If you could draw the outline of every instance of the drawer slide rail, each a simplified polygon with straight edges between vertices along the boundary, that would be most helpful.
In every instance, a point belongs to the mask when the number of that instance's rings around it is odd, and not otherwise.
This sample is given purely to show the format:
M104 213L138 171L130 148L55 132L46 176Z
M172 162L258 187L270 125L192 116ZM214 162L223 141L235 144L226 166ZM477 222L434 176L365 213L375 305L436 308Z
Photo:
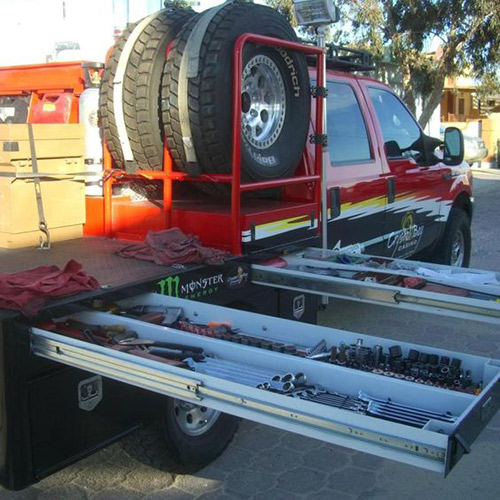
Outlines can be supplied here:
M357 272L372 272L387 274L412 276L412 272L381 270L363 266L345 265L322 260L297 257L286 257L287 266L283 268L252 264L252 283L325 296L364 302L416 311L448 316L500 325L500 304L498 295L485 293L483 289L495 293L498 287L483 286L481 292L472 291L471 296L466 296L402 287L370 280L366 281L345 276ZM466 285L462 286L451 280L446 285L441 279L440 284L470 290ZM334 274L340 271L340 276L329 275L328 272ZM445 268L448 266L434 266L440 268ZM484 298L474 298L479 296Z

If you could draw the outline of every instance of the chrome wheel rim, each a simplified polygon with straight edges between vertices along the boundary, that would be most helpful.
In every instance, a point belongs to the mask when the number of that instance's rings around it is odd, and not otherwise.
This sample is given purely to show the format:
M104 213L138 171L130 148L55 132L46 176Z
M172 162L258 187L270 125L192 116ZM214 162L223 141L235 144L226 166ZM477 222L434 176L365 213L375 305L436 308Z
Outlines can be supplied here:
M246 65L242 74L242 92L241 96L242 108L242 131L245 138L252 146L258 149L265 149L271 146L279 136L285 120L286 109L285 88L283 79L278 67L273 60L264 55L256 55Z
M450 263L452 266L461 267L463 266L465 255L465 239L462 231L457 231L454 236L452 243L451 250L451 256Z
M207 432L216 422L221 412L212 409L179 400L174 400L174 415L177 422L182 431L189 436L199 436Z

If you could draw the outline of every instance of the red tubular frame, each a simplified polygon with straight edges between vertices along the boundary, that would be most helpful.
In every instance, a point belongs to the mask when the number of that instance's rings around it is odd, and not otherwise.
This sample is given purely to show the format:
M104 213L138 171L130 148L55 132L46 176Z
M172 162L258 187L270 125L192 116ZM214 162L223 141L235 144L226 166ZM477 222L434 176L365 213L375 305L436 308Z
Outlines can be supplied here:
M241 254L241 192L280 187L301 182L315 182L317 188L318 232L320 229L319 218L321 211L321 192L320 188L321 172L321 145L316 144L315 153L315 174L311 176L306 176L268 181L262 181L241 185L241 83L243 46L250 42L297 51L318 56L317 69L317 81L322 82L324 51L320 48L260 35L247 33L242 35L236 40L233 56L233 112L232 161L232 175L233 179L231 193L231 215L232 253L236 255ZM316 134L323 134L323 98L318 98L316 104Z
M241 35L236 41L233 54L233 81L232 152L231 156L232 166L231 174L203 174L197 177L190 177L187 173L173 171L172 160L165 142L164 149L163 171L141 171L131 175L119 170L113 171L109 152L105 144L104 151L104 218L105 236L112 237L112 184L123 179L138 177L163 180L163 209L167 228L171 228L172 214L172 185L174 181L207 182L231 183L231 252L236 255L241 254L241 194L245 192L286 186L306 182L315 183L316 187L315 194L318 220L317 233L321 231L320 221L321 207L321 179L322 145L316 142L315 149L314 174L288 178L254 182L241 184L241 84L243 47L248 43L254 43L296 51L317 56L317 82L323 81L323 62L325 55L322 49L317 47L255 34L247 33ZM316 111L315 132L318 136L323 134L323 117L324 98L319 96L316 100Z

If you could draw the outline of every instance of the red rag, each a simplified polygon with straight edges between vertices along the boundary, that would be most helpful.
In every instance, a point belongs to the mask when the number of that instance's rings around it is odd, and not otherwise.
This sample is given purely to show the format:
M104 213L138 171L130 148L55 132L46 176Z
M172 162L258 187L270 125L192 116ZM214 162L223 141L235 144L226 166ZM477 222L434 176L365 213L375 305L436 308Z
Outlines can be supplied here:
M81 264L71 259L62 271L58 266L43 266L30 270L16 273L0 274L0 308L18 310L27 316L31 316L37 313L49 298L65 296L79 292L97 289L100 285L97 280L83 271Z
M201 244L196 236L190 235L186 235L178 228L173 228L168 230L148 232L144 244L131 245L119 251L118 255L128 258L136 258L142 260L150 261L160 265L166 265L196 263L203 263L211 265L216 265L224 263L229 253L213 248L205 247Z

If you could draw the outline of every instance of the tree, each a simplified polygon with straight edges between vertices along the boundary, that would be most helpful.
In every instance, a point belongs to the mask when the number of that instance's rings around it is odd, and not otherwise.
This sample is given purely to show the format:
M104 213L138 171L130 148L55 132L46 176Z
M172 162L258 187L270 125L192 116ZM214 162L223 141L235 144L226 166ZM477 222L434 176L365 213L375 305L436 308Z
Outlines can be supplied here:
M335 25L332 35L336 42L370 49L380 60L389 51L394 61L403 73L403 98L411 110L415 112L415 99L419 94L425 101L419 121L422 126L426 125L440 101L446 77L467 72L470 76L481 77L495 73L498 69L500 62L500 11L496 0L336 0L342 11L341 21ZM289 11L292 0L269 0L270 5L275 6L286 15ZM433 39L439 39L441 46L437 54L429 54L428 49Z
M173 8L177 8L181 9L182 8L186 8L184 9L190 8L190 3L186 0L165 0L164 3L165 8L169 8L169 7Z

